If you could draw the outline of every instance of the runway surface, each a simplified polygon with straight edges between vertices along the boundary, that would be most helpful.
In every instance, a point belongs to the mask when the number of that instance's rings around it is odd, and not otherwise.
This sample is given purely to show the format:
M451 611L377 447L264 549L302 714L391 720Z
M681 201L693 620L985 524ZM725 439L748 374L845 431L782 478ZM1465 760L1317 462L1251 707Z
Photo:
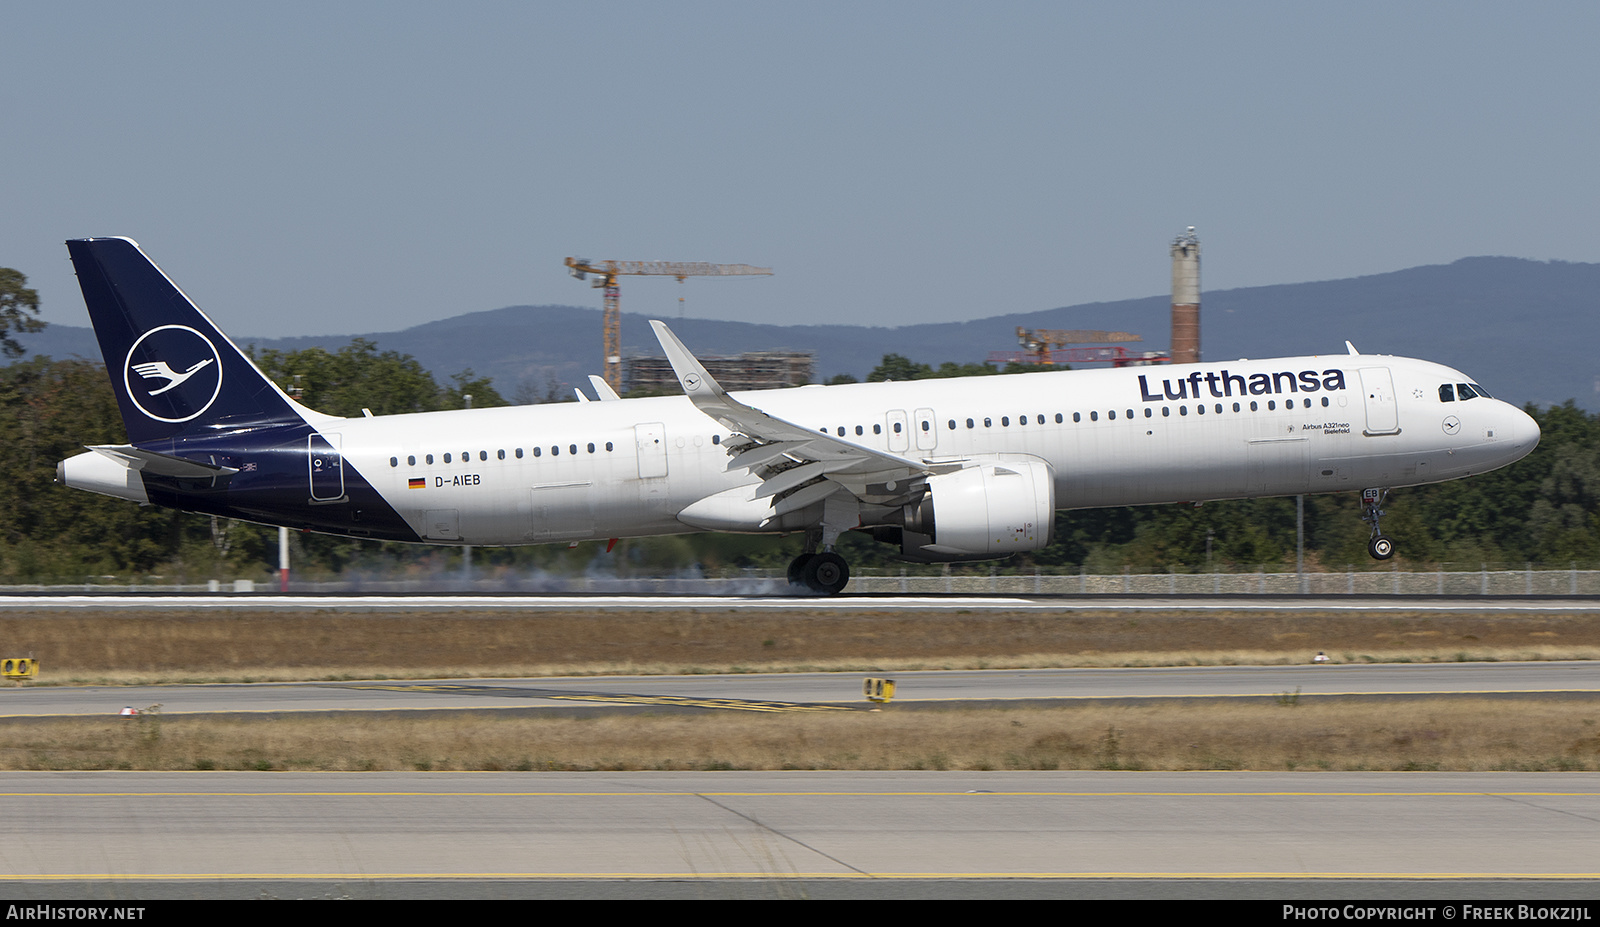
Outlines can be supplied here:
M1102 611L1138 611L1154 609L1200 612L1318 611L1401 612L1453 611L1471 613L1520 612L1600 612L1600 600L1595 597L1511 596L1275 596L1049 595L1032 596L934 595L912 596L839 595L832 596L588 595L294 595L238 594L233 595L79 594L19 595L0 595L0 609L278 609L355 611L401 609L507 610L634 609L654 610L757 609L823 611L1081 610Z
M0 847L0 884L12 897L150 897L167 892L235 897L383 897L598 894L670 897L1000 895L1335 897L1353 887L1364 897L1592 897L1600 878L1600 785L1591 774L1470 774L970 772L724 773L581 774L0 773L0 805L9 837Z
M11 839L0 845L0 886L16 899L257 898L969 898L1593 899L1600 890L1600 781L1591 774L1535 773L729 772L702 773L0 773L0 807ZM498 710L571 713L609 710L792 711L863 709L862 672L124 687L0 688L0 717L100 716L159 703L164 714ZM1389 697L1435 694L1600 695L1600 662L898 672L895 706L911 709L997 704L1068 704L1087 699ZM1086 597L851 597L798 599L598 596L522 597L47 596L31 601L6 595L0 608L334 609L624 609L1254 611L1597 612L1590 600Z
M551 678L225 685L42 687L0 689L0 717L109 716L128 706L140 709L159 703L166 716L196 713L461 710L595 711L623 707L698 710L789 711L870 707L861 691L866 672L669 676L555 677ZM1295 692L1305 698L1334 695L1393 696L1536 693L1600 695L1600 661L1523 663L1396 664L1266 667L1199 667L908 672L888 675L897 682L896 706L932 707L990 703L1055 704L1097 699L1278 697Z

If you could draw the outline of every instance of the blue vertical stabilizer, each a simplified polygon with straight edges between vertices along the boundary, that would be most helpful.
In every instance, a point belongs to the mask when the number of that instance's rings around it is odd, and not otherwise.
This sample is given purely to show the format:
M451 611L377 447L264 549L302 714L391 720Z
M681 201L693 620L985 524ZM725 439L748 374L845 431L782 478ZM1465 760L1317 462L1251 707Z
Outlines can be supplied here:
M299 407L265 377L250 361L131 240L126 238L90 238L66 242L122 414L131 444L261 427L306 424Z

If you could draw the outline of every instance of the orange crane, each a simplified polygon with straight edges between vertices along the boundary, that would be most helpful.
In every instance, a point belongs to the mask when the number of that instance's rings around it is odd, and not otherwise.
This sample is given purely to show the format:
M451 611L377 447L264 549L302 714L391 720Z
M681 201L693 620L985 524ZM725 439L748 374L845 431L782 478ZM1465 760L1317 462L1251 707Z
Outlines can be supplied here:
M621 392L620 301L617 277L623 275L655 275L676 277L680 283L690 276L771 275L773 270L744 264L717 264L697 262L631 261L592 261L582 258L566 257L565 263L573 277L582 280L593 274L592 287L604 289L603 329L604 353L604 380L616 391Z

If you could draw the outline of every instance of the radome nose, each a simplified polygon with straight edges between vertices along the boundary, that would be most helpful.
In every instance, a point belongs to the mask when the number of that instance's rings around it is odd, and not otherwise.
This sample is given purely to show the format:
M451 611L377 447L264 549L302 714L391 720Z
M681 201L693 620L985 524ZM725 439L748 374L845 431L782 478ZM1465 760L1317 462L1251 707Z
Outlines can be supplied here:
M1527 453L1536 448L1542 436L1541 431L1536 421L1524 411L1511 407L1513 445L1517 450Z

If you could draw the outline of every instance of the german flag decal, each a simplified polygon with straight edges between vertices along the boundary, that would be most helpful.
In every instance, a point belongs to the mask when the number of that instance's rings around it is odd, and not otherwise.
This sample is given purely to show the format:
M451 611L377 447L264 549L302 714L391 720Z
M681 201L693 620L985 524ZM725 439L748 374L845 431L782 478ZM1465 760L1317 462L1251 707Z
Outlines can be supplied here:
M426 478L412 478L408 480L408 488L414 489L421 488L425 488L426 484Z

